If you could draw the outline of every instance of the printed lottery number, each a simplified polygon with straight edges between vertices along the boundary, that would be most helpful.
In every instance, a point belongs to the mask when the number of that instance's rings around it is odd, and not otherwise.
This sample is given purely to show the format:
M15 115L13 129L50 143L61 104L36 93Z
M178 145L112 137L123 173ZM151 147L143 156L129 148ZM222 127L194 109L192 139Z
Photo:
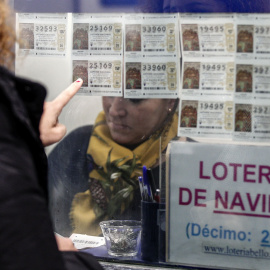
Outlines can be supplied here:
M101 62L99 63L95 62L91 62L90 64L89 62L89 68L92 69L111 69L112 67L112 63L108 62L110 63L105 62Z
M263 106L254 106L253 109L253 113L260 114L269 114L269 107Z
M270 26L256 26L255 29L255 33L258 34L270 34Z
M143 33L147 32L148 33L154 33L159 32L157 33L164 32L162 33L166 32L166 26L144 26L142 27Z
M220 25L222 26L215 25L213 26L208 26L204 25L206 26L200 26L200 31L203 33L215 33L224 32L224 26Z
M254 69L254 73L256 73L268 75L269 73L269 67L267 67L255 66Z
M224 104L222 103L211 103L203 102L199 104L201 105L200 106L202 110L223 110L224 106Z
M111 32L113 28L113 26L111 25L90 25L90 32Z
M226 68L225 65L217 64L203 64L202 67L204 71L225 71Z
M164 71L166 70L166 66L164 63L163 65L157 64L159 65L153 64L143 64L143 71L162 71L160 70Z
M55 25L36 25L35 27L35 31L38 32L56 32L57 30L57 26Z

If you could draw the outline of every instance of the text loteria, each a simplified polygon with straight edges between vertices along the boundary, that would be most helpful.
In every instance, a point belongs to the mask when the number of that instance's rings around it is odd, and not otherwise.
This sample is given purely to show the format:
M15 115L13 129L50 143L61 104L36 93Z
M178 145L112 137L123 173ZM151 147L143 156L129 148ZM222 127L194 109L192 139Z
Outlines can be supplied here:
M214 212L218 213L234 215L241 215L270 218L270 215L266 215L270 212L270 188L268 193L266 193L268 189L262 188L262 192L250 192L244 189L244 185L257 184L261 184L263 188L264 186L270 184L270 166L264 165L233 163L226 164L222 162L215 162L210 168L208 164L207 170L204 166L206 162L200 161L198 165L198 177L200 184L208 183L208 181L219 181L219 183L231 181L232 183L231 188L234 182L243 183L243 190L234 191L233 188L226 190L226 188L222 187L218 190L211 191L211 198L209 198L207 188L195 188L179 187L179 205L184 206L190 205L198 207L207 207L207 201L214 200Z

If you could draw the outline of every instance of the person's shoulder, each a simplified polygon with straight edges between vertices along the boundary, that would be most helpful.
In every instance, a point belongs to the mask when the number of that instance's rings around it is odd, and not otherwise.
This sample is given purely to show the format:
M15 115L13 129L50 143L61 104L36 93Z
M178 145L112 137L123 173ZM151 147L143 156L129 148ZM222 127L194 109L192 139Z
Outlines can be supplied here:
M15 99L20 99L29 103L29 100L35 101L36 107L40 105L42 110L43 104L46 94L46 88L42 84L33 81L26 78L16 76L14 73L1 66L0 67L0 87L1 91L12 104Z
M12 80L16 80L16 78L17 78L13 72L4 67L0 65L0 81Z
M11 101L18 95L17 90L16 83L17 85L17 77L10 71L4 67L2 66L0 66L0 87L1 93L5 96Z
M85 126L79 127L75 129L72 131L67 135L56 145L48 156L49 160L53 158L51 157L58 158L64 155L73 155L78 152L78 153L82 153L86 152L92 132L93 125L87 125Z
M87 126L82 126L75 129L68 134L60 143L62 143L65 141L73 141L73 143L78 142L82 143L85 142L89 142L90 137L92 133L93 125L85 125Z
M82 126L75 129L70 132L68 136L74 136L90 134L92 131L93 125L84 125L86 126Z
M0 66L0 82L3 83L14 83L14 86L18 86L17 87L21 85L24 86L36 87L44 89L45 93L46 91L45 86L40 83L33 80L30 80L26 78L19 76L15 75L14 72L11 71L2 66Z
M9 76L12 74L11 72L4 67L2 66L0 66L0 74L2 75ZM3 78L1 75L1 81Z

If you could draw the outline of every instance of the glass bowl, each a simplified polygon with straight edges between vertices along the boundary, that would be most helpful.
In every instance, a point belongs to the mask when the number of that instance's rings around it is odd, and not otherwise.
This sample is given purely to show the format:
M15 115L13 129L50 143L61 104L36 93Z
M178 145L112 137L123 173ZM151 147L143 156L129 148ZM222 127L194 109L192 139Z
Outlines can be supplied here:
M104 236L108 253L109 255L114 256L135 256L137 255L140 242L141 234L141 221L131 220L109 220L100 222L100 226Z

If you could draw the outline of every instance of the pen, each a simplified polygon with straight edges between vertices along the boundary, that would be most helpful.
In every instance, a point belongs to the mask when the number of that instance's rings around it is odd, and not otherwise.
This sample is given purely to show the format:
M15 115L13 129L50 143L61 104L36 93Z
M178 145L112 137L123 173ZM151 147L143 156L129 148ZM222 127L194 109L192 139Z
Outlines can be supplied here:
M157 188L154 196L154 200L158 203L160 203L160 190L158 189Z
M147 200L149 201L153 201L153 197L149 183L147 171L147 167L145 166L143 166L143 183L147 190Z
M149 167L147 170L147 172L148 182L150 186L153 197L154 196L156 192L155 180L154 179L152 171Z
M138 178L139 182L139 186L142 200L143 200L147 199L145 197L145 193L143 185L142 176L139 176Z

